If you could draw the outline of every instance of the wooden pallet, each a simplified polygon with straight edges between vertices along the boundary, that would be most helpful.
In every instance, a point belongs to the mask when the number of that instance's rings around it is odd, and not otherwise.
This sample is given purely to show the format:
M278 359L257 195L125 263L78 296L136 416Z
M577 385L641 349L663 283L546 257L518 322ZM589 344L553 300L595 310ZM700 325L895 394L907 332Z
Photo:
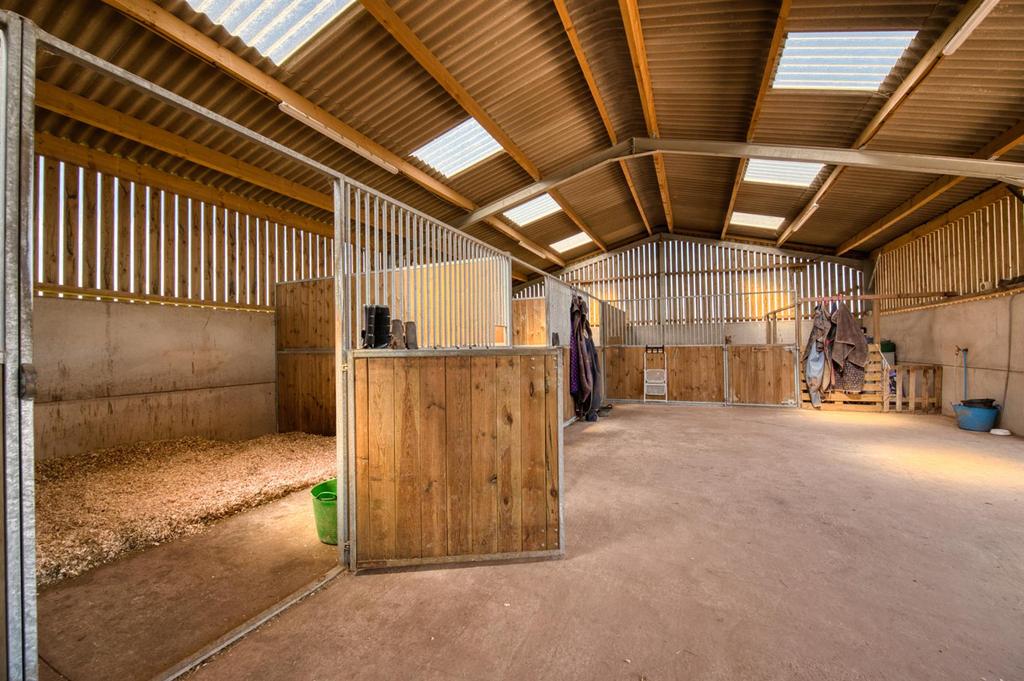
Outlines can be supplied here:
M865 379L864 388L861 393L851 393L835 390L822 398L822 410L837 411L882 412L885 399L885 382L886 378L883 374L882 356L878 344L869 344L869 359L865 369ZM806 408L814 408L811 403L803 373L803 365L801 362L801 407Z

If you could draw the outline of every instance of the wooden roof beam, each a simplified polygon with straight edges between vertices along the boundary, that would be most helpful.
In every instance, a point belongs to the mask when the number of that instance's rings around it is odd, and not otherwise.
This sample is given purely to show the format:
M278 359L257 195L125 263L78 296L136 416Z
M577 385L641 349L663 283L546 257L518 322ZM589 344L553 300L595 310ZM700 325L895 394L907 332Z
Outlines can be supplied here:
M944 57L942 52L959 30L978 12L983 10L984 0L968 0L961 10L908 74L864 128L853 143L852 148L859 149L864 147L877 133L882 126L889 118L909 97ZM806 223L810 216L814 212L828 190L842 174L843 167L835 167L820 188L778 239L776 245L781 246Z
M150 0L102 0L107 4L130 18L258 92L280 106L284 106L309 120L313 129L321 126L362 151L364 156L375 157L385 164L392 166L409 179L448 202L467 211L474 211L479 207L471 200L359 131L226 48ZM506 225L500 231L507 234L511 230L516 241L528 244L556 264L565 262L548 249L535 242L520 231ZM487 220L488 224L494 227L494 222Z
M593 101L612 145L618 143L618 137L612 123L603 97L599 89L591 67L580 41L567 6L565 0L553 0L564 29L589 89ZM641 202L630 171L625 161L620 161L620 167L643 224L649 235L654 234Z
M782 40L785 34L785 24L791 8L791 0L781 0L778 13L775 22L761 79L746 133L745 141L752 142L765 97L769 87L779 57ZM720 238L725 239L728 231L740 187L748 165L749 159L740 159L724 217Z
M652 138L658 138L660 135L645 44L637 0L619 0L619 7L626 35L634 73L648 134ZM663 156L654 153L653 160L668 231L674 232L675 227L667 178Z
M124 138L270 190L282 195L328 211L334 211L332 195L284 179L273 173L179 136L118 111L41 81L37 81L35 104L39 107Z
M841 255L876 237L887 229L968 178L963 176L944 176L937 179L909 199L898 206L846 241L837 248L836 255ZM1024 119L991 141L970 157L982 160L995 160L1024 142Z

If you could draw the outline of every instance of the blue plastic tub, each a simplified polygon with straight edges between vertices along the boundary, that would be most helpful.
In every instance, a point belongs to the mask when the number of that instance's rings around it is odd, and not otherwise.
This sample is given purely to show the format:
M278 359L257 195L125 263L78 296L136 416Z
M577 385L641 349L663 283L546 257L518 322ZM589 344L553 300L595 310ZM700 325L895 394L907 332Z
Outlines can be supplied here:
M966 405L962 403L953 405L959 427L966 430L981 432L989 432L995 425L1001 409L998 405L990 406L982 406Z

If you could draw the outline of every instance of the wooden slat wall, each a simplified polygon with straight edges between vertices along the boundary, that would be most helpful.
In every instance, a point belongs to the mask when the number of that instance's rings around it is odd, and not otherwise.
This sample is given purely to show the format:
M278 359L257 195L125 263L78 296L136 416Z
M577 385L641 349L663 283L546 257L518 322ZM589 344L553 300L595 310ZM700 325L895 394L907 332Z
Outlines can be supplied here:
M542 298L532 298L528 299L513 299L512 306L513 346L548 346L550 341L547 337L546 312L546 300Z
M278 432L300 431L315 434L334 435L336 430L336 416L334 355L334 279L319 279L276 285L276 320Z
M775 405L796 404L794 374L796 357L791 346L779 345L730 345L728 349L729 403Z
M476 556L514 556L526 553L558 551L560 526L559 435L557 355L555 349L539 351L419 354L399 352L369 356L357 354L354 364L355 426L356 551L357 569L470 559Z
M1003 191L994 198L977 205L984 195L966 203L935 221L926 224L883 249L876 261L877 292L887 294L910 294L920 292L953 292L963 295L983 293L1024 274L1024 203ZM882 301L882 311L897 311L937 302L942 298L918 298Z
M264 219L50 158L37 156L35 284L39 290L82 289L125 294L125 298L158 296L165 299L261 308L273 307L276 283L329 275L333 254L333 239Z

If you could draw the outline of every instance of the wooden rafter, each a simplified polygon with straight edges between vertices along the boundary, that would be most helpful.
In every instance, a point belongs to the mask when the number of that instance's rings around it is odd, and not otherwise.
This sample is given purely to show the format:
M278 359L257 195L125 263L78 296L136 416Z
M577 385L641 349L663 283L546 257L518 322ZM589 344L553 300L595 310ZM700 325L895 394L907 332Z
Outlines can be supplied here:
M331 195L284 179L278 175L234 158L120 112L41 81L37 81L35 102L37 106L197 164L232 176L324 210L333 211L333 199Z
M521 149L420 39L390 6L386 0L359 0L363 6L449 95L492 136L519 165L535 180L540 179L540 171ZM563 196L552 196L571 220L594 241L602 251L608 248L592 229L588 227L574 210L570 208Z
M568 218L582 231L589 236L602 252L607 252L608 248L606 243L586 224L564 198L558 190L551 190L548 193L562 209Z
M983 0L968 0L961 10L908 74L866 125L853 143L852 148L859 149L866 145L877 133L883 125L891 116L909 97L944 57L942 51L949 42L982 6ZM842 174L844 168L840 166L833 169L820 188L778 239L775 245L780 246L793 236L806 222L829 189Z
M35 150L40 155L94 170L126 180L189 197L201 201L306 230L323 236L334 237L333 225L249 199L200 183L154 169L150 167L42 132L37 132L35 136Z
M565 0L553 0L578 64L582 72L611 144L616 144L618 139L604 100L599 89L591 67L580 41L567 6ZM649 235L653 234L649 221L645 213L629 169L625 161L620 161L620 167L645 228ZM606 246L602 249L607 251Z
M370 138L228 49L167 11L150 0L102 0L107 4L149 29L277 103L284 104L393 167L408 178L450 203L468 211L479 208L473 201L414 165L404 158ZM486 223L519 242L529 244L530 248L563 267L566 262L549 249L537 243L518 230L496 219L487 219Z
M674 233L675 226L667 178L667 173L665 168L664 157L663 153L654 153L653 158L656 172L659 191L665 213L666 224L670 233Z
M646 50L637 0L619 0L620 11L625 31L635 78L640 98L648 134L651 138L656 138L660 135ZM661 201L665 213L666 225L670 233L675 231L675 227L663 155L657 152L653 157Z
M943 176L938 179L849 239L837 248L837 255L841 255L876 237L890 227L929 203L968 178L961 176ZM987 160L995 160L1024 142L1024 120L1021 120L1013 127L1001 134L975 153L972 158Z
M791 0L781 0L773 31L765 61L765 65L752 111L745 138L748 143L753 140L754 134L768 89L780 54L782 41L785 34L785 24L788 18L791 6ZM720 238L724 239L728 231L740 187L749 162L749 159L740 159L725 214Z
M360 0L363 7L390 34L450 96L478 122L534 180L541 179L539 170L519 147L461 84L390 6L386 0Z
M655 138L660 136L646 51L644 39L637 0L619 0L619 5L629 47L634 74L639 92L643 112L649 136Z

